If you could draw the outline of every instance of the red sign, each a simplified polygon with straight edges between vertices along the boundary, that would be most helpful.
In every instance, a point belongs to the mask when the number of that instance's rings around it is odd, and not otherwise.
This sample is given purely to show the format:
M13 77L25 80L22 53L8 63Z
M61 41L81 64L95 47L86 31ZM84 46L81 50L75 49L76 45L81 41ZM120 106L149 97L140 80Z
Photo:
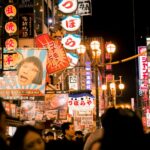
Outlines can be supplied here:
M16 16L16 7L12 5L7 5L5 8L5 15L8 17L12 17Z
M5 30L8 34L13 33L15 33L17 30L17 26L15 22L7 22L5 25Z
M7 49L8 50L15 50L17 47L17 43L16 39L10 38L5 41L5 46Z
M56 39L58 40L52 40L54 39L50 38L48 34L44 34L37 36L35 40L36 46L39 48L43 48L41 47L48 48L48 55L47 70L48 74L51 74L64 69L68 67L69 65L69 63L68 58L64 49L62 45L60 40Z

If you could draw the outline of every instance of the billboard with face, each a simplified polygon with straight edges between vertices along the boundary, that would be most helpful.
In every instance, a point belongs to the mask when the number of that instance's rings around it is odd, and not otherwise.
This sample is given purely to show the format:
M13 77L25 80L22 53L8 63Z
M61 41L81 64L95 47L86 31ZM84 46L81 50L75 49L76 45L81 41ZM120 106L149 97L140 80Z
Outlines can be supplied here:
M4 56L3 63L4 73L3 77L0 78L0 96L5 98L8 99L15 99L34 100L38 99L40 100L44 100L45 86L46 70L46 66L47 50L45 49L17 49L15 53L8 53L6 49L5 48L3 55Z

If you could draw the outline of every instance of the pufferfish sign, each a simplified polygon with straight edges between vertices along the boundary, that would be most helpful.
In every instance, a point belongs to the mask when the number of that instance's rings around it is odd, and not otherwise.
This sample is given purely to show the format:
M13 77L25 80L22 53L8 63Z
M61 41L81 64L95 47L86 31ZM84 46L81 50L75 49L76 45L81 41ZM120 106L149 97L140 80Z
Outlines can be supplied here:
M64 69L68 67L69 65L69 61L65 51L62 45L60 40L56 39L52 39L48 34L40 34L42 35L38 35L35 40L36 46L39 48L46 48L48 49L47 62L46 69L47 67L47 73L50 74L55 73Z

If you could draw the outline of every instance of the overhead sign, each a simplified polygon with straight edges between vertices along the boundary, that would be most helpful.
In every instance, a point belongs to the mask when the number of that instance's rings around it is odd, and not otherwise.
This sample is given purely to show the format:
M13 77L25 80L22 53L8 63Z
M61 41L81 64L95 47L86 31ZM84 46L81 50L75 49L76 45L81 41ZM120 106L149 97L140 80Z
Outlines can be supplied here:
M69 14L67 13L73 13L77 8L78 3L77 0L59 0L58 3L58 8L61 12Z
M63 18L62 19L61 24L63 28L67 31L74 31L78 30L81 24L81 17L77 15L72 15L74 16L66 16Z
M63 38L62 39L62 43L65 48L69 50L73 50L78 48L80 44L81 40L81 36L77 34L65 34Z
M69 63L68 58L64 49L62 45L60 40L56 39L57 40L52 39L48 34L44 34L37 36L35 40L36 44L36 46L40 48L41 47L48 48L48 59L46 67L47 69L48 74L55 73L58 71L60 71L68 67L69 65Z

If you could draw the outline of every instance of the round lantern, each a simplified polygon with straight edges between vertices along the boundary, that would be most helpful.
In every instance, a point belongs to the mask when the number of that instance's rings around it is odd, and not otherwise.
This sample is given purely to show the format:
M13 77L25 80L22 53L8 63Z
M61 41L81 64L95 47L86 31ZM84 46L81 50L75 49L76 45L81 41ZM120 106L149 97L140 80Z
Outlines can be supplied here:
M17 43L16 39L12 38L10 38L5 41L5 46L7 50L15 50L17 47Z
M4 12L5 10L5 15L8 17L12 17L16 16L16 11L17 13L16 8L16 7L12 5L8 5L6 6Z
M8 34L12 34L16 32L17 31L17 27L16 23L11 21L12 22L7 22L5 25L5 30Z

